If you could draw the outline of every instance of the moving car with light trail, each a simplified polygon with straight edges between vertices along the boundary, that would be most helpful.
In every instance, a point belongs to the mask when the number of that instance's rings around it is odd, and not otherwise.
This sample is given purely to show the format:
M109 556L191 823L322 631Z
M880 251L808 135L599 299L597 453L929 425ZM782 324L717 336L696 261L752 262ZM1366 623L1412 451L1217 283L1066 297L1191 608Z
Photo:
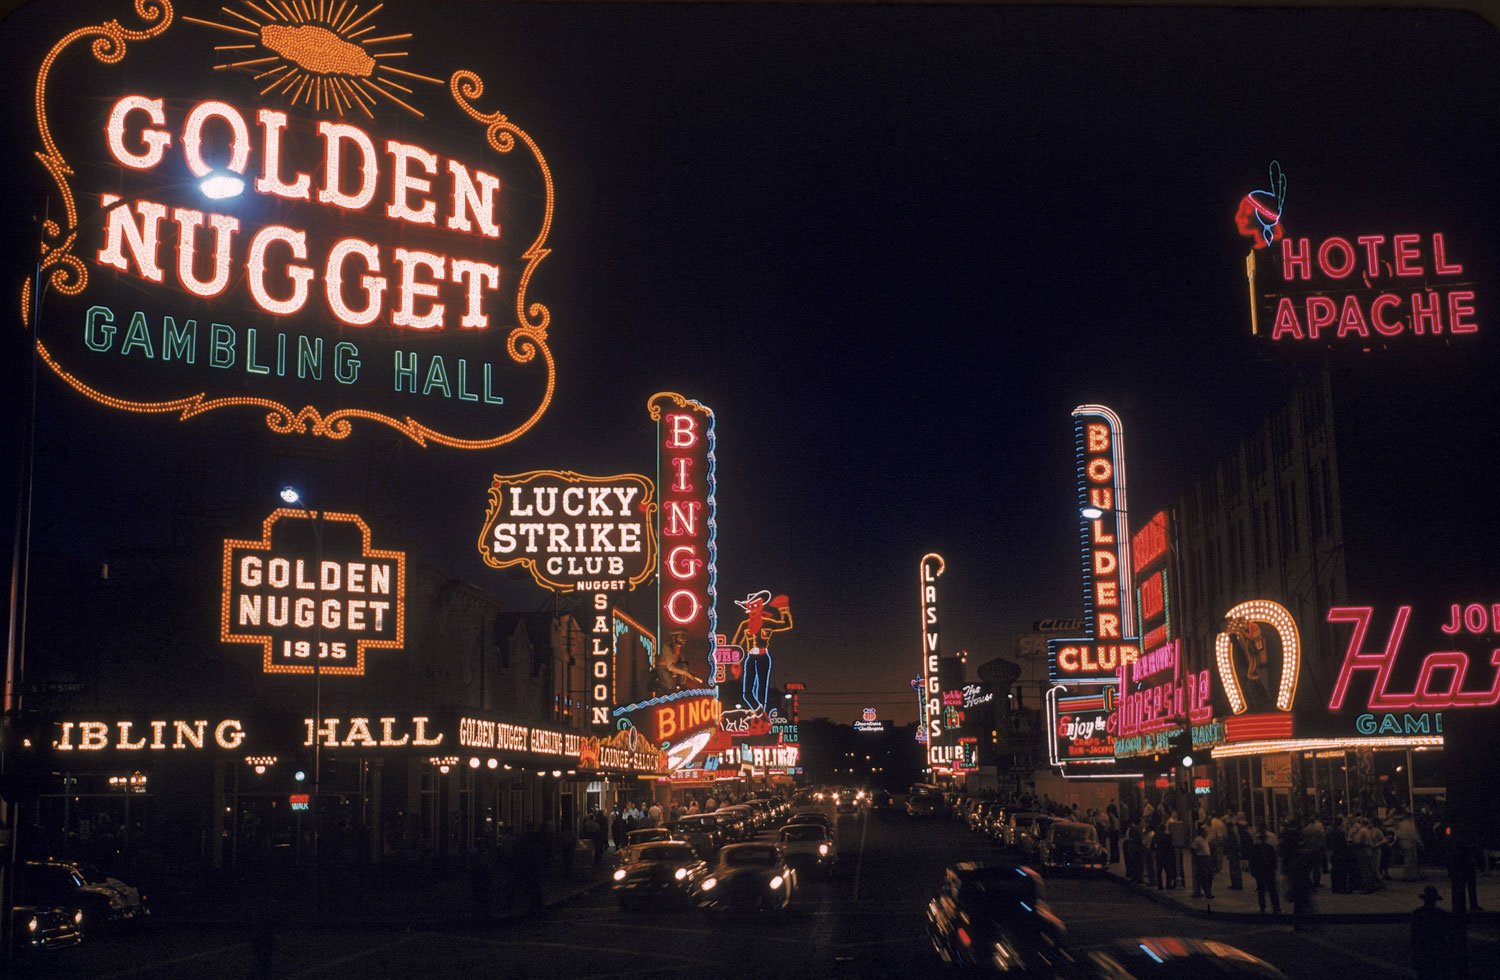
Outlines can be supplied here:
M1050 977L1073 962L1062 948L1068 931L1046 902L1045 884L1034 870L1016 865L967 862L948 867L937 895L927 905L927 935L942 962L951 966L995 974L1024 972Z
M690 902L699 882L707 872L707 865L698 857L691 844L684 841L665 841L641 845L634 861L613 872L613 890L623 911L650 905L686 904Z
M37 952L64 948L76 945L82 941L82 934L79 928L83 920L82 910L69 908L22 905L13 907L13 931L14 947L17 953Z
M1174 937L1143 937L1118 940L1101 949L1088 953L1080 959L1080 975L1101 980L1165 980L1188 977L1211 977L1229 980L1287 980L1286 974L1270 964L1237 948L1221 942Z
M797 871L787 864L782 847L773 843L741 843L727 846L720 851L718 862L697 886L696 899L698 906L708 911L751 911L758 910L781 911L789 905L797 886Z

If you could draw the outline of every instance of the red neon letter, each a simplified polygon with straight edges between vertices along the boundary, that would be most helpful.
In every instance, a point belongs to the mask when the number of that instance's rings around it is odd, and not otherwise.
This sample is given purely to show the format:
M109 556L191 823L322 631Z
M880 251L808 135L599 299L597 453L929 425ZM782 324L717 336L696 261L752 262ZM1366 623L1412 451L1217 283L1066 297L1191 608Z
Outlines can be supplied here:
M453 259L450 264L450 277L452 281L466 287L466 307L460 322L460 328L486 328L490 319L483 311L483 291L487 288L492 291L499 288L500 270L498 265L462 259Z
M1435 336L1442 333L1441 308L1441 297L1434 290L1423 293L1412 293L1411 306L1413 317L1413 334L1420 335L1429 332ZM1424 296L1428 301L1425 305L1423 302ZM1423 329L1430 326L1430 331Z
M286 268L288 278L292 281L292 294L285 300L274 299L265 289L265 253L271 242L281 242L290 246L293 259L305 260L307 256L306 234L283 226L269 225L260 230L251 240L247 261L248 283L252 297L261 308L273 314L288 315L298 312L305 305L308 294L308 283L314 271L308 266L289 264Z
M163 272L157 260L160 222L167 214L167 206L146 201L137 201L134 206L142 220L139 226L131 219L129 205L113 206L122 199L115 195L106 193L101 195L102 206L107 209L106 244L98 253L98 262L127 272L129 268L122 246L128 245L140 276L157 283L163 282Z
M1388 322L1383 315L1383 310L1390 307L1399 306L1400 298L1393 294L1384 293L1377 297L1371 304L1371 319L1377 332L1385 336L1397 336L1405 330L1405 320L1399 320L1394 323Z
M1330 326L1336 322L1338 318L1337 307L1333 300L1325 296L1314 295L1308 297L1306 301L1308 321L1308 334L1310 339L1316 340L1324 327Z
M1308 279L1311 275L1310 244L1307 238L1296 239L1295 244L1292 239L1284 238L1282 244L1283 280Z
M479 185L478 189L467 168L455 160L450 159L448 165L453 181L452 209L446 224L450 230L469 232L473 230L469 218L470 210L479 226L480 233L489 238L500 238L500 230L495 214L495 196L500 186L499 179L482 171L475 171Z
M232 138L227 169L243 175L248 163L249 147L248 127L244 118L235 108L223 102L210 101L200 103L193 108L184 123L183 140L185 158L190 171L196 177L204 177L214 170L202 158L202 127L211 118L223 119L229 125Z
M429 252L397 248L394 252L395 261L402 267L398 294L398 308L392 312L392 323L396 326L418 329L429 329L442 326L446 305L435 301L439 291L436 283L416 281L417 266L427 267L437 279L443 278L446 262L444 257ZM425 314L418 315L415 310L415 304L418 297L434 300Z
M317 128L325 141L324 160L324 185L318 192L319 203L330 203L346 209L359 210L368 206L374 196L377 172L375 148L369 136L353 125L322 121ZM363 182L355 194L346 194L340 186L341 172L341 148L346 139L360 151L361 161L358 167Z
M665 445L670 449L691 448L697 444L697 426L695 417L689 414L681 413L674 413L667 416L669 434Z
M1436 232L1433 236L1433 243L1435 272L1440 275L1455 275L1462 274L1463 268L1461 264L1447 262L1445 240L1443 234Z
M1420 257L1418 246L1421 236L1414 234L1394 235L1392 240L1395 252L1395 275L1400 276L1419 276L1423 275L1423 269L1419 262Z
M209 280L199 280L194 271L197 231L204 221L204 213L195 210L178 208L173 210L173 218L179 227L178 266L179 280L185 288L196 295L207 298L215 297L227 287L230 271L230 249L232 237L240 225L239 219L228 215L210 214L208 220L215 232L213 274Z
M1388 696L1385 690L1411 611L1411 606L1400 606L1384 649L1379 654L1361 651L1373 612L1372 607L1334 607L1328 612L1327 620L1331 623L1347 622L1353 624L1354 628L1329 704L1330 710L1342 709L1349 682L1355 671L1366 670L1376 673L1368 705L1371 710L1397 710L1412 707L1413 695Z
M1475 313L1473 303L1474 295L1473 291L1464 290L1451 292L1448 297L1449 313L1449 329L1452 334L1477 332L1477 325L1470 318Z
M310 200L311 177L306 173L298 173L290 184L283 181L280 176L281 136L288 123L288 114L260 108L257 118L264 131L262 172L255 182L256 192L291 199Z
M329 308L337 319L352 326L366 326L374 322L381 314L383 293L387 286L386 277L369 274L380 272L379 251L374 244L355 238L338 240L330 250L325 270L325 295ZM367 298L364 309L355 310L345 302L343 294L343 270L346 259L351 255L358 255L364 260L367 272L359 276L360 287Z
M1282 297L1279 301L1273 328L1273 340L1280 340L1283 336L1288 334L1297 339L1305 339L1302 325L1299 320L1292 300L1288 297Z
M394 160L392 183L392 201L387 207L387 217L415 223L436 224L436 203L428 199L417 209L412 209L408 203L408 191L415 191L422 195L431 191L431 180L410 176L410 165L414 160L421 170L430 176L437 172L437 156L420 147L389 140L385 148Z
M1336 236L1326 240L1321 244L1318 254L1318 262L1322 272L1331 278L1340 279L1348 277L1355 267L1356 260L1353 248L1347 240ZM1342 263L1335 265L1333 253L1336 249L1342 252Z

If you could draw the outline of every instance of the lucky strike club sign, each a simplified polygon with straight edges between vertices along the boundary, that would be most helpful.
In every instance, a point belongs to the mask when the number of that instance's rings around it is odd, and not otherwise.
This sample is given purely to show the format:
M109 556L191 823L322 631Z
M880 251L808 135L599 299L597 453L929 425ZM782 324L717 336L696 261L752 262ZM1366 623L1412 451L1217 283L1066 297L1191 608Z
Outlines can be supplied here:
M225 643L260 645L264 673L313 673L315 657L319 673L334 675L364 675L368 649L400 649L404 642L405 554L371 548L371 532L360 517L350 514L278 509L263 522L261 539L224 541L220 640Z
M546 254L553 204L551 172L536 142L504 113L479 108L486 83L471 70L438 71L406 59L422 42L395 26L380 6L312 1L293 4L238 2L180 13L174 0L121 1L121 20L81 26L62 37L42 59L36 86L37 155L51 180L52 219L41 226L40 293L27 281L22 306L43 364L72 388L110 408L187 418L228 408L254 409L274 432L345 438L361 423L382 423L420 443L482 449L508 443L529 429L548 408L555 380L547 306L529 293L533 276Z
M485 563L498 569L522 565L541 587L557 591L625 591L648 581L656 571L654 486L646 477L637 475L595 477L561 471L537 471L511 476L495 475L488 492L489 506L477 546Z

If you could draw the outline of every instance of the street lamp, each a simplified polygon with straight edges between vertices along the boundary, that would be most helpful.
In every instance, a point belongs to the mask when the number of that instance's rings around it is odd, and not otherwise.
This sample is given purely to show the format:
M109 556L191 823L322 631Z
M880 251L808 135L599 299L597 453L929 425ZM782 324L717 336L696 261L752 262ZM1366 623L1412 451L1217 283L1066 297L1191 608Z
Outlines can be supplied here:
M312 881L312 906L314 918L319 915L320 886L319 849L321 812L320 799L321 757L321 694L322 618L320 610L314 614L314 639L312 651L314 686L314 715L312 733L313 760L312 789L310 800ZM304 496L295 486L285 485L279 492L279 497L285 504L300 508L312 525L315 548L315 580L321 582L321 569L323 557L322 513L309 510Z
M18 746L23 695L29 589L29 563L33 505L38 350L45 288L51 278L43 276L42 261L56 248L44 245L33 266L29 309L22 314L29 319L31 337L21 394L24 416L21 448L17 459L18 473L8 608L7 645L2 699L0 703L0 777L14 776L18 765L14 750L31 747L29 740ZM0 779L0 831L0 884L0 961L8 973L14 957L14 891L19 843L20 807L18 782ZM163 186L158 192L194 184L208 199L221 200L242 194L245 183L231 172L215 171L204 179ZM65 242L77 235L84 225L136 201L121 198L76 220L72 227L58 231L52 241Z

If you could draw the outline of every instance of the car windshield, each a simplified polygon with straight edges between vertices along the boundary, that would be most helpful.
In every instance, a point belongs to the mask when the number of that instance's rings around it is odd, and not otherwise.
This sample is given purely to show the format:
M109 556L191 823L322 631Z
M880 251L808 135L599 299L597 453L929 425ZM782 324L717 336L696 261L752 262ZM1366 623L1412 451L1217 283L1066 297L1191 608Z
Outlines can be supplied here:
M695 853L690 845L684 844L653 844L640 849L638 860L654 863L667 863L684 864L695 860Z
M631 844L637 844L670 839L670 831L663 829L649 829L630 832L626 841Z
M783 828L780 835L783 840L790 841L814 841L826 839L826 829L814 824L791 825Z
M721 865L728 866L773 866L777 861L778 856L776 849L769 847L754 847L752 848L737 848L729 849L721 853Z

